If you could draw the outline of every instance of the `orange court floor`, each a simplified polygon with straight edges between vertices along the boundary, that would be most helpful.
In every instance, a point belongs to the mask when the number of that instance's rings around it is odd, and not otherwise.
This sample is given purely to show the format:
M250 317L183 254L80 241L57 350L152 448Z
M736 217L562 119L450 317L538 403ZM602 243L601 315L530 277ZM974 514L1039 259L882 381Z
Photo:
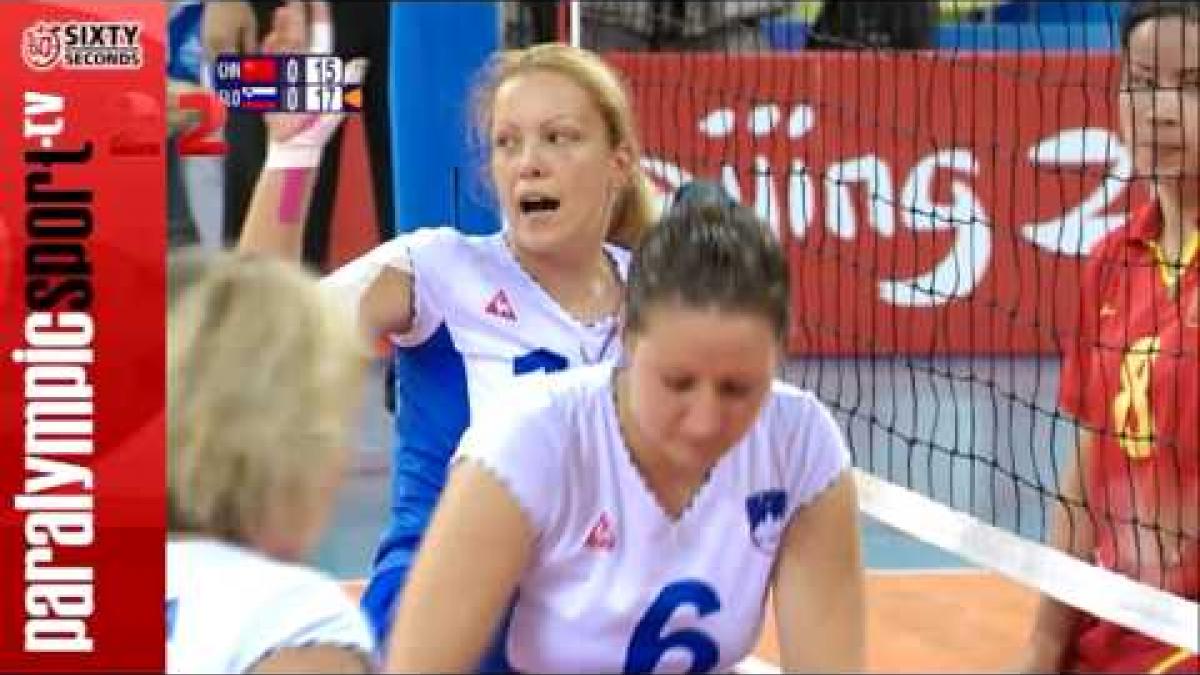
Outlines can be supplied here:
M918 673L1010 672L1018 662L1037 601L1037 593L996 574L970 569L947 569L923 571L870 571L867 580L867 668L870 673ZM771 664L779 664L779 654L772 612L768 611L763 633L754 655ZM347 592L356 599L362 588L362 581L343 582Z

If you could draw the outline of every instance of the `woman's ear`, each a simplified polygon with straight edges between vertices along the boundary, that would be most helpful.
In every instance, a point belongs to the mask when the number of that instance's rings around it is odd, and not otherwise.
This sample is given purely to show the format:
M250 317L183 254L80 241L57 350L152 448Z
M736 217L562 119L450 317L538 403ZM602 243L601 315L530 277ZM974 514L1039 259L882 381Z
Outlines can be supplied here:
M614 148L612 160L613 162L613 167L617 175L617 184L622 189L628 186L634 174L634 154L628 144L623 143Z

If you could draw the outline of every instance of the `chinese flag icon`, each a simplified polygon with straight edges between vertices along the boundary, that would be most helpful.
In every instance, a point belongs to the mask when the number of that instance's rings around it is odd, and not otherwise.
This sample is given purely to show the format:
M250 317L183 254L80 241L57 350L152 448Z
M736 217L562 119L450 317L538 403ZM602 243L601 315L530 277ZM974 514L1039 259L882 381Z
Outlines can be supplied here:
M277 84L279 78L278 63L274 57L247 57L240 60L240 70L242 82L249 84Z

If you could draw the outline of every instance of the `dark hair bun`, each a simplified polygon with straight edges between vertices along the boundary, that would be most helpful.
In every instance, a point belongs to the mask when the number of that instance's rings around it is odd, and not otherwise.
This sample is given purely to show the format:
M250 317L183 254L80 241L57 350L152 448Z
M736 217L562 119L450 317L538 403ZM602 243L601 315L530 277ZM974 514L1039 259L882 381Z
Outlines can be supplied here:
M673 210L684 210L704 206L714 206L724 209L728 209L735 205L733 198L718 184L710 181L694 180L680 186L675 193L671 208Z

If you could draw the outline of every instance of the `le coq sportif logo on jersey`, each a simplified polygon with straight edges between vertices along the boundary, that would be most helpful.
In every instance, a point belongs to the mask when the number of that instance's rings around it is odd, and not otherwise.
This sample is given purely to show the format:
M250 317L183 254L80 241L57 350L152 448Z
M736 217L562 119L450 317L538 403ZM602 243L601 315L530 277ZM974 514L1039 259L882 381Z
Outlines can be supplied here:
M504 290L501 289L496 292L485 306L484 311L486 314L501 318L511 322L516 322L516 313Z
M617 539L617 534L611 518L607 512L602 512L589 531L584 544L585 549L594 551L607 552L611 551L616 547Z

